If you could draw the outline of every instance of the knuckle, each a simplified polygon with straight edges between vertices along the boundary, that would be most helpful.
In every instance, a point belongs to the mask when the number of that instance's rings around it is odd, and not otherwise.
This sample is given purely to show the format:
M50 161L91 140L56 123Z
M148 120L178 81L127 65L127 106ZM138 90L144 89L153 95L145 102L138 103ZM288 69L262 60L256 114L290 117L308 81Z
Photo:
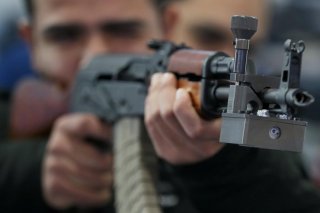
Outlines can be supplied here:
M194 127L190 129L187 133L190 138L190 139L195 140L199 139L203 135L203 131L204 132L202 127L198 125L195 125Z
M67 121L68 123L68 117L70 116L65 116L67 115L63 116L62 116L56 119L56 121L54 123L54 130L58 130L63 129L65 128Z
M60 162L60 161L54 158L50 158L46 160L45 165L45 170L44 170L46 174L45 175L49 177L55 178L59 178L61 173L62 174L68 173L68 171Z
M150 118L150 117L146 115L144 117L144 122L146 126L150 125L150 121L151 123Z
M158 110L154 112L145 117L145 122L147 126L151 127L155 126L156 122L160 119L161 119L161 115L159 111Z
M181 114L179 113L183 112L184 109L186 105L183 101L179 100L176 100L173 107L173 110L175 114Z
M163 148L160 143L159 145L157 142L158 141L153 140L152 141L154 144L154 149L158 157L163 158Z
M50 173L55 173L57 169L58 168L59 168L57 161L53 160L55 159L49 158L48 158L45 163L46 170Z
M57 161L53 160L52 159L51 163L48 163L48 171L50 174L54 174L59 173L57 172L61 170L61 166L60 165Z
M172 85L174 82L176 78L175 77L173 73L165 72L167 73L163 73L161 80L161 89L165 89L168 86Z
M51 138L47 147L47 150L46 151L48 155L53 155L66 152L67 150L66 151L67 147L66 144L64 144L62 140L59 139L54 137L55 138Z
M159 158L161 158L167 160L168 156L169 156L171 151L168 151L168 153L164 146L158 145L160 146L155 146L155 150Z
M96 124L96 120L95 116L88 114L79 113L77 114L71 114L62 116L56 120L55 124L54 125L54 129L57 131L70 131L70 129L74 131L76 130L79 131L83 131L87 130L90 126L95 126Z
M161 75L160 73L156 73L152 75L150 83L149 91L151 92L158 89L159 81L160 81Z
M166 107L168 108L164 108L161 112L161 115L163 119L167 120L171 120L174 119L175 115L174 111L170 108Z
M46 187L46 191L48 195L49 194L53 196L59 195L59 194L63 193L63 188L61 183L60 178L59 178L56 176L52 176L48 179L45 189Z
M83 132L90 128L90 127L92 124L92 119L88 118L90 117L81 116L81 117L79 116L77 121L76 128L78 131Z
M148 92L148 95L146 96L145 103L145 111L148 112L148 110L146 110L150 107L148 106L152 106L151 103L152 105L151 99L153 98L149 97L152 95Z
M166 157L160 148L156 148L155 150L159 158L166 159Z

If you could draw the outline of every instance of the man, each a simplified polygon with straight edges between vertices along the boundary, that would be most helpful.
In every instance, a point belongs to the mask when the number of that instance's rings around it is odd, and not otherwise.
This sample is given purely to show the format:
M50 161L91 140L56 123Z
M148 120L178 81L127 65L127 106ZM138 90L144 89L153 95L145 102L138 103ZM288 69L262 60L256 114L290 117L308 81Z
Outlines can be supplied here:
M218 142L220 131L219 133L220 120L216 120L212 122L206 122L200 119L191 107L185 107L191 104L185 91L181 89L174 95L175 89L165 86L173 81L173 76L166 74L164 75L156 74L153 79L149 97L147 101L146 120L147 126L159 155L165 158L172 163L194 163L194 160L199 161L205 159L219 151L223 145L218 143L212 143L213 141ZM249 3L244 1L226 1L222 2L218 1L204 0L196 1L188 0L178 2L169 7L167 11L167 20L174 25L168 35L170 39L179 43L184 43L194 48L208 50L221 51L233 56L234 52L234 48L232 44L233 36L230 27L231 17L236 14L254 16L259 19L259 30L253 38L253 43L258 43L262 41L266 35L267 28L268 4L264 1L250 1ZM177 133L171 139L169 135L170 130L175 132L180 129L181 140ZM191 144L198 143L188 151L185 144L186 139ZM162 141L175 141L175 146L170 146ZM170 159L175 157L183 158L185 156L190 160L178 159ZM172 153L175 149L181 153ZM163 125L161 120L158 116L163 117ZM201 153L201 150L206 150L206 153ZM212 129L217 130L212 134ZM169 156L171 152L174 157ZM182 140L182 144L177 144ZM161 101L165 99L169 101ZM198 138L201 142L197 141Z
M185 90L176 88L177 82L173 75L167 73L153 75L146 104L146 114L145 119L150 136L158 155L170 163L173 175L183 186L196 209L201 212L320 212L319 199L319 194L305 176L299 155L291 153L242 147L231 145L211 144L219 140L220 119L209 122L200 119L192 106L189 94ZM233 37L230 30L231 15L247 15L259 17L259 30L253 38L253 44L257 45L264 39L268 28L267 24L268 6L265 1L247 0L234 1L230 0L190 0L175 4L167 10L175 26L169 35L171 39L180 42L184 42L192 47L202 49L223 51L233 56Z
M12 135L17 138L28 138L42 135L46 130L40 128L40 131L28 128L39 121L36 117L44 111L49 113L54 110L51 106L59 105L59 101L49 104L45 103L45 108L38 107L42 99L59 100L65 100L80 64L84 63L96 54L108 52L124 52L147 53L145 42L152 38L162 38L164 29L169 32L170 28L161 18L161 7L155 11L155 3L163 3L163 1L139 0L135 1L127 0L114 1L106 0L77 0L71 1L54 0L44 1L36 0L27 2L31 16L28 24L22 27L22 34L31 45L33 63L40 76L47 81L47 85L37 82L28 82L17 88L13 101L11 114L18 113L18 124L28 121L22 130L31 130L22 132L11 128ZM101 153L86 142L87 136L101 140L111 140L111 128L102 124L95 116L84 114L63 115L55 122L45 151L42 170L42 187L45 200L49 206L58 209L67 209L74 206L83 208L100 206L104 204L111 204L112 178L112 154ZM9 168L3 172L8 174L6 178L17 173L21 173L33 171L32 165L38 165L43 154L44 144L34 144L29 146L37 150L38 155L31 156L37 159L29 160L26 155L21 155L27 164L26 169L21 171L15 168ZM17 196L9 191L4 200L10 200L10 207L20 208L14 203L20 201L28 195ZM166 209L173 208L183 202L174 197L169 199L164 199L168 204ZM27 145L13 147L6 144L5 152L13 152L18 149L28 149ZM25 181L22 175L18 182L10 182L7 178L3 183L10 183L18 190L20 183ZM52 120L40 120L41 127L45 126L50 128ZM174 188L166 184L164 193L171 195ZM21 188L29 192L31 186L40 187L36 184L28 184ZM19 104L20 97L28 106ZM35 85L40 85L39 89L29 90ZM191 211L189 206L184 207L184 212ZM42 200L35 189L36 199ZM31 205L36 202L31 200L25 199ZM22 105L22 110L32 109L19 114ZM36 167L35 174L39 173L40 168ZM23 115L33 120L24 119ZM30 97L28 93L38 98ZM19 157L14 162L19 162ZM47 95L44 91L50 91ZM19 94L20 90L23 95Z
M33 64L40 76L48 82L47 86L43 87L59 97L66 97L81 63L84 63L96 54L108 52L118 53L120 52L149 53L145 42L151 39L163 37L161 10L159 4L163 1L141 0L74 0L70 1L56 0L41 1L37 0L26 1L30 12L29 24L24 25L21 30L22 34L31 46ZM57 209L66 209L74 206L88 208L86 207L99 206L111 202L112 182L113 178L112 169L112 155L108 153L101 153L84 141L87 136L104 140L111 140L111 128L102 124L95 116L84 114L73 114L60 117L55 123L47 146L42 168L42 185L45 199L50 206ZM10 172L4 179L3 183L11 183L18 189L17 185L21 186L20 182L11 181L7 178L21 171L21 175L27 175L32 165L28 163L27 171L5 167L4 172ZM4 200L10 202L9 207L20 208L13 202L26 197L26 195L15 196L14 193L8 193ZM40 136L43 132L42 128L39 134L35 130L31 134L24 132L19 136L19 131L11 130L17 138ZM13 97L12 112L19 108L19 95L16 91L17 97ZM38 108L31 108L32 121L28 121L29 125L34 124L36 114L39 114ZM39 159L44 146L33 144L41 150L39 155L29 156ZM6 151L18 148L5 144ZM21 86L16 90L24 92L25 87ZM38 199L41 194L40 192L35 191ZM26 189L31 191L28 185L23 185ZM9 163L6 157L4 163ZM17 123L24 123L23 119ZM30 163L33 159L27 159ZM44 95L46 99L51 98ZM35 171L40 172L37 167ZM12 161L19 161L18 158ZM28 144L24 144L25 149ZM24 160L26 156L21 156Z
M168 159L169 162L177 164L184 163L194 163L195 155L203 155L197 161L207 158L220 150L223 145L217 143L213 145L213 141L218 142L220 131L219 133L220 120L208 122L203 121L195 112L192 107L185 107L191 105L188 94L182 89L177 90L170 87L175 84L173 75L167 74L158 74L153 77L146 108L146 120L147 126L160 156L171 158L168 153L174 152L175 147L179 150L180 154L173 154L174 157L183 157L184 153L190 160ZM230 27L231 21L231 17L236 14L255 16L259 19L259 30L253 38L254 43L258 44L266 35L267 27L267 8L268 4L262 0L257 1L253 0L248 3L247 1L223 1L201 0L197 1L191 0L177 2L167 9L167 16L168 22L173 23L172 31L168 32L168 38L179 43L184 43L194 48L199 49L217 51L222 51L233 57L234 52L234 48L232 44L233 36ZM196 147L206 146L206 153L192 153L187 150L181 151L181 148L185 149L185 139L191 144L197 143ZM170 129L175 132L181 131L170 139ZM173 144L173 148L162 141L169 141L177 144ZM217 130L213 134L211 130ZM181 140L183 144L178 144ZM178 139L179 134L182 138ZM165 99L169 101L162 101Z

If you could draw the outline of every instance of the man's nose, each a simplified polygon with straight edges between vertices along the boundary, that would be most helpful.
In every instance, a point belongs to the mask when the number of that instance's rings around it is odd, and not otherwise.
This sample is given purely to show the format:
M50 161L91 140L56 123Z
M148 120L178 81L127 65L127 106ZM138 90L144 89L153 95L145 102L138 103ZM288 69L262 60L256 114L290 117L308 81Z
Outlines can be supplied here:
M82 65L87 63L95 56L104 53L109 53L110 51L110 49L108 43L101 34L97 33L92 33L89 37L83 51L83 55L81 63Z

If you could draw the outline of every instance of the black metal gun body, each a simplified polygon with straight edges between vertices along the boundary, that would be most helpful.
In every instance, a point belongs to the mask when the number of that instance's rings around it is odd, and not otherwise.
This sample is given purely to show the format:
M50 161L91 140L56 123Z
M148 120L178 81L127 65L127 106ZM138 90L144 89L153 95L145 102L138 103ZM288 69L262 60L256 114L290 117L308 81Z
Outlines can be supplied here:
M221 116L221 109L214 105L209 96L205 95L212 86L213 82L217 83L220 80L224 81L229 77L232 66L232 59L223 53L217 52L193 50L188 48L183 45L177 46L170 42L155 42L152 46L157 46L158 50L154 55L147 56L127 55L118 55L110 54L97 56L81 71L76 81L72 98L72 110L90 112L96 114L103 119L109 122L113 122L121 117L138 115L143 116L144 112L144 101L146 97L150 78L153 73L160 72L165 72L169 71L175 73L178 78L185 79L191 82L197 82L201 81L203 85L203 91L201 97L201 106L199 111L204 118L211 119L211 118ZM202 76L203 66L206 67L205 71ZM217 59L219 62L212 62ZM201 91L194 91L200 94ZM223 99L228 97L223 95ZM217 100L216 104L221 104Z

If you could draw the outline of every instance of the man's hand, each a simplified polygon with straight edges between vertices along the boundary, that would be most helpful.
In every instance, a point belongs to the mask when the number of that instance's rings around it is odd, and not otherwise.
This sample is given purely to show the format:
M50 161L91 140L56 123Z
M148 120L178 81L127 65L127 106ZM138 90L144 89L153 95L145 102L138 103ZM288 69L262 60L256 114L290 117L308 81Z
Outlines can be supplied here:
M216 119L212 121L206 121L200 118L195 109L193 108L190 96L186 90L182 89L177 89L177 81L174 75L169 73L162 74L158 73L152 76L152 79L145 105L145 122L150 136L152 140L158 155L170 163L176 165L197 163L210 157L217 153L221 149L223 145L218 142L220 133L221 119Z
M85 141L85 137L90 137L100 139L107 142L111 135L111 128L103 125L95 116L86 114L73 114L61 118L56 122L48 144L43 165L42 183L45 198L49 205L58 209L64 209L72 206L85 207L89 207L100 206L107 203L111 199L111 195L113 178L113 171L112 155L109 153L103 153Z

